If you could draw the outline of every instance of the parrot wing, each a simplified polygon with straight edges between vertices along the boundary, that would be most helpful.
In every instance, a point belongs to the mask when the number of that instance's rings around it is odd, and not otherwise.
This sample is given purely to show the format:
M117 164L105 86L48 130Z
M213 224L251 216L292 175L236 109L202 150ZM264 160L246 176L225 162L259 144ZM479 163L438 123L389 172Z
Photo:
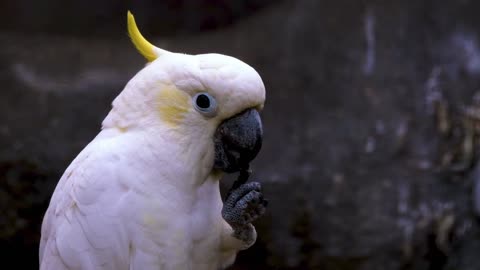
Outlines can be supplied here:
M42 225L42 235L40 247L40 259L41 269L102 269L106 267L110 269L124 269L128 264L128 241L126 231L122 230L120 217L114 216L110 210L117 205L122 198L118 198L120 187L111 184L115 179L114 158L97 153L109 153L107 144L91 142L78 156L67 169L59 182L53 195Z

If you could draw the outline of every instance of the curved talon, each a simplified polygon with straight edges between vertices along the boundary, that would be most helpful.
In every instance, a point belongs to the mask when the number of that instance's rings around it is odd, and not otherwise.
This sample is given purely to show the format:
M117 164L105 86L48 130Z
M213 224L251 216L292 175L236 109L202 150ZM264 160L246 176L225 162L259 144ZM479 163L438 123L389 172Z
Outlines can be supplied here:
M227 204L231 204L233 203L232 207L240 198L244 196L249 192L253 190L261 192L261 184L258 182L251 182L249 183L243 184L241 185L237 188L232 188L227 196L225 203Z
M234 229L237 228L244 227L257 219L265 213L268 202L264 197L261 191L261 185L257 182L252 182L243 184L237 188L231 190L230 195L225 202L222 211L222 215L226 222L230 224Z

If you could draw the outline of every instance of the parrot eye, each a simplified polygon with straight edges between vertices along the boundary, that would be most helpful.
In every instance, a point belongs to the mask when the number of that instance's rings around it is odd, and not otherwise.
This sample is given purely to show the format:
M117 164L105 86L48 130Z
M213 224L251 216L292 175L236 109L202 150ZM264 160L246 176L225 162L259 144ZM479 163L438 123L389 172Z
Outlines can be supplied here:
M207 93L198 93L193 97L194 105L195 109L202 114L206 116L211 117L215 116L217 107L217 103L214 97Z

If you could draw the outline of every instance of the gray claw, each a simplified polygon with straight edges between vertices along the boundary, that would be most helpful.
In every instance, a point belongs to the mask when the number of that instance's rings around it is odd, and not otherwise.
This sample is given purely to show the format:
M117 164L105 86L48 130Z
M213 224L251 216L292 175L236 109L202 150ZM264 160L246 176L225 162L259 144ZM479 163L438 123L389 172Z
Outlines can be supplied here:
M242 185L239 187L230 191L230 193L225 202L222 211L223 218L233 227L244 227L257 219L265 213L268 202L263 198L263 194L261 192L261 185L257 182L251 182Z
M225 203L230 203L232 204L239 200L240 198L244 196L249 192L253 190L257 191L261 191L261 184L258 182L251 182L249 183L243 184L237 188L230 190L227 198Z

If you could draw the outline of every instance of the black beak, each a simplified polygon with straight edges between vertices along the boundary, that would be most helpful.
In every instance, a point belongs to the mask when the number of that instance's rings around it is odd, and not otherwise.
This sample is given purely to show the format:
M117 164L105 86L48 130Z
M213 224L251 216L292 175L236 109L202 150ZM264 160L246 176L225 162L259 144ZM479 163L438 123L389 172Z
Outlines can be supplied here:
M222 170L228 173L236 172L242 169L248 169L249 164L257 155L261 147L263 134L262 125L258 111L255 109L249 109L231 118L226 120L218 127L214 136L215 150L215 155L214 168Z

